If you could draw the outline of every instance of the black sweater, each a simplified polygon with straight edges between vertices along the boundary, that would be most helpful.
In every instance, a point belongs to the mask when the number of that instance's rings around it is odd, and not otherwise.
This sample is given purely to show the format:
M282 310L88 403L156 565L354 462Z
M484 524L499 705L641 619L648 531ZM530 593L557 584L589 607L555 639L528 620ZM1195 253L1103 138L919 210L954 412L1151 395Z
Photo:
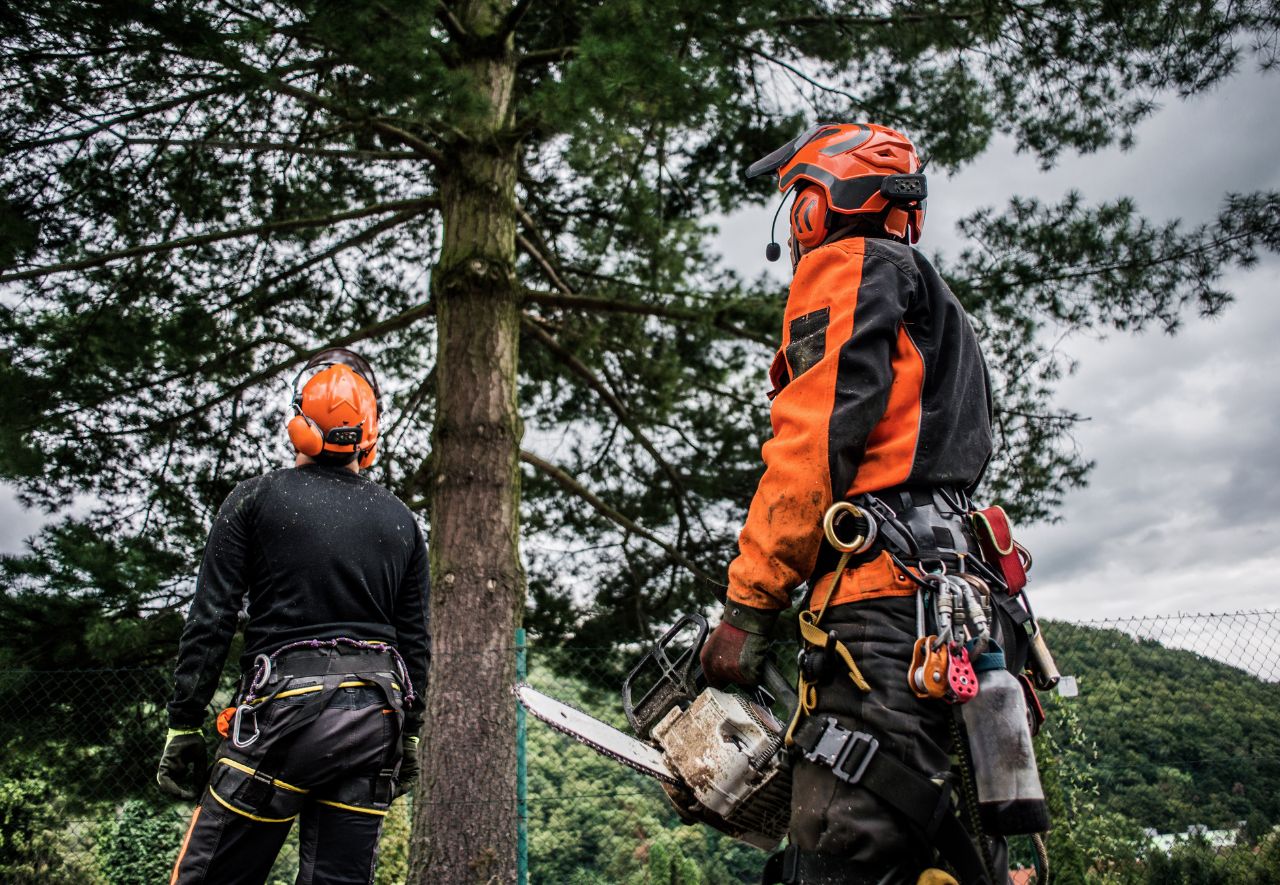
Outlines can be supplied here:
M176 689L168 708L170 727L200 727L226 659L243 602L248 612L242 668L248 670L254 657L298 640L343 637L391 642L404 658L417 696L408 710L411 719L421 721L430 655L427 552L423 536L407 507L389 491L347 469L312 465L276 471L241 482L222 504L211 530L181 642L175 675Z

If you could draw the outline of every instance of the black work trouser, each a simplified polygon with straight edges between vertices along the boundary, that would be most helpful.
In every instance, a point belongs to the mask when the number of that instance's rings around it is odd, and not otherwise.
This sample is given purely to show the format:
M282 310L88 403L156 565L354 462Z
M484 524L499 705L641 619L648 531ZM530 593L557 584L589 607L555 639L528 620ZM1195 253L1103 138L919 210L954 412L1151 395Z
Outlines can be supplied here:
M262 885L295 819L299 821L300 864L297 885L366 885L373 881L377 846L392 787L381 774L399 763L400 713L388 704L383 690L369 685L338 688L322 698L325 706L312 721L275 741L272 733L284 731L291 716L299 715L310 700L306 694L269 701L259 715L260 740L242 750L224 740L215 759L210 781L194 814L175 867L172 882L181 885ZM278 770L268 771L272 784L259 799L247 801L253 771L274 766L279 759Z
M823 630L832 630L847 646L872 689L865 693L854 685L838 661L818 684L816 716L834 717L844 728L867 731L880 741L879 752L889 753L929 778L950 771L952 707L939 700L916 698L907 685L907 675L916 634L915 597L887 597L830 607L822 621ZM836 778L829 768L797 757L794 767L789 842L800 850L843 858L848 861L838 878L803 883L807 885L847 885L884 882L888 885L915 881L920 871L937 864L934 849L917 827L863 786L848 784ZM995 882L1007 881L1003 842L992 846Z

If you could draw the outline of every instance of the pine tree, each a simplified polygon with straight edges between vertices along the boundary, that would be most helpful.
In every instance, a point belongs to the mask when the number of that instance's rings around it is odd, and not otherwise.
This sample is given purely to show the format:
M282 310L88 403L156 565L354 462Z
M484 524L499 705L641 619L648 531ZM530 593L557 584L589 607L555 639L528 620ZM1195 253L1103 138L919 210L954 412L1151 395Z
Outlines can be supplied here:
M281 462L279 423L291 373L322 346L349 344L373 359L389 383L391 413L377 474L430 522L435 652L412 878L423 882L509 881L513 874L512 632L525 613L527 562L530 622L544 641L601 645L646 636L678 610L711 600L753 486L767 415L756 385L777 332L783 293L722 268L706 246L710 215L771 197L766 183L745 183L742 168L816 119L867 119L907 129L939 171L959 168L1002 132L1050 166L1059 154L1126 143L1160 92L1199 93L1256 59L1273 62L1279 13L1273 3L1059 0L1032 3L686 2L682 0L439 0L423 4L322 0L244 4L232 0L15 0L0 11L0 184L0 348L0 472L32 504L57 509L86 494L96 507L37 539L30 556L6 562L5 612L18 609L34 633L40 616L126 623L182 608L210 514L235 481ZM1150 224L1127 199L1090 207L1071 194L1056 206L1026 200L971 215L963 229L975 245L943 268L983 332L998 384L1001 453L989 490L1031 519L1049 516L1065 490L1084 481L1089 463L1069 442L1073 420L1049 399L1063 367L1036 337L1042 327L1175 327L1190 309L1213 314L1228 302L1220 274L1278 246L1280 196L1228 196L1216 224ZM89 640L61 636L56 654L79 654ZM29 660L56 653L38 640L23 647Z

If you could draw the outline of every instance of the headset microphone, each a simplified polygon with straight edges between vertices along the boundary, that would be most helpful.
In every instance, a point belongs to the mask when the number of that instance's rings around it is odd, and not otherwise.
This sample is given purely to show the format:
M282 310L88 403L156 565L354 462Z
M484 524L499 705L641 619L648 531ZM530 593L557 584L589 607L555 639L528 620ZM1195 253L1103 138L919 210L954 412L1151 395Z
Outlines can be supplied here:
M780 201L771 225L771 239L769 243L766 247L765 255L768 262L775 262L780 258L781 252L781 247L776 241L776 221L785 202L787 194L784 194L782 201Z

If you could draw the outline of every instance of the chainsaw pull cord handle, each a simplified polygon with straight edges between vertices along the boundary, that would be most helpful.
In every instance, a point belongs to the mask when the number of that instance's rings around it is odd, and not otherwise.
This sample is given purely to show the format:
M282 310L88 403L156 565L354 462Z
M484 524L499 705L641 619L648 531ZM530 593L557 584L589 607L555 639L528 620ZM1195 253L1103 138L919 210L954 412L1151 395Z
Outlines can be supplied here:
M877 534L876 523L870 514L850 502L841 501L833 504L825 513L823 519L823 530L826 541L841 554L816 613L811 608L800 613L798 622L802 640L808 645L828 651L834 650L843 661L854 684L864 692L870 692L871 688L845 645L836 639L834 632L824 632L819 625L842 578L849 560L854 554L866 552L874 542ZM784 740L786 747L793 744L795 731L801 720L815 709L817 704L816 684L807 679L802 666L798 678L798 701ZM835 525L845 513L862 522L868 527L849 541L839 538Z

